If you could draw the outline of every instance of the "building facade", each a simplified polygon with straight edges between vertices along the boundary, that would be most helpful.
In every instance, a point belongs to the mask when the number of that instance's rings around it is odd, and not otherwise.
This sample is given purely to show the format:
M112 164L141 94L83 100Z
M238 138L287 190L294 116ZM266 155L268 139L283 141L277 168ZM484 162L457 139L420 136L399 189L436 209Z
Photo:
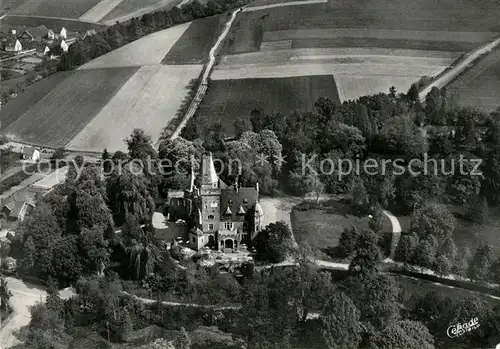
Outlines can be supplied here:
M259 188L258 184L254 187L240 187L238 182L229 186L220 179L217 175L211 154L202 155L200 187L195 187L194 182L195 176L192 172L190 187L185 191L182 205L193 219L194 225L189 233L189 242L194 249L198 250L206 246L220 250L227 250L237 249L242 244L248 244L263 227L264 213L259 203Z

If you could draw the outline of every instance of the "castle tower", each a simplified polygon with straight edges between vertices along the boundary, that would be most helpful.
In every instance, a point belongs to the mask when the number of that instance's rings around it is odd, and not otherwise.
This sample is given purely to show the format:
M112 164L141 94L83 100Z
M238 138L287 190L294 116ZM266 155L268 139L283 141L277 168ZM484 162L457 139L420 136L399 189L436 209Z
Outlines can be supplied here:
M202 176L201 181L201 186L202 190L210 189L219 188L219 181L218 177L216 173L215 167L213 161L212 154L211 152L208 154L203 154L202 157L201 172Z
M205 235L208 235L205 241L216 244L216 232L218 231L220 222L220 201L221 193L220 182L216 172L211 152L208 154L203 154L201 165L201 176L200 205L202 226L201 229Z

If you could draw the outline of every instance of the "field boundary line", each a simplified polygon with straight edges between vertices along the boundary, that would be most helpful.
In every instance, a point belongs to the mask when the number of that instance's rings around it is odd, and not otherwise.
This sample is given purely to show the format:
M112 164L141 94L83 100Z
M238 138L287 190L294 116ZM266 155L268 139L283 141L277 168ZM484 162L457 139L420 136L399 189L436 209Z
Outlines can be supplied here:
M451 82L458 76L465 71L470 68L476 63L478 59L492 51L500 45L500 36L495 39L487 43L472 51L467 53L462 57L464 59L460 62L456 62L456 65L443 74L432 82L419 93L419 98L421 103L425 103L426 95L431 91L434 86L440 89L444 87Z
M36 18L49 19L62 20L69 21L86 23L96 25L94 24L100 25L104 24L92 21L85 20L81 20L78 18L59 17L47 16L27 15L22 15L8 14L7 17L17 17L24 18L22 17L31 18ZM108 26L106 25L104 25L104 26Z
M194 115L207 91L209 78L216 61L216 52L224 39L225 39L231 28L238 14L243 9L241 8L233 12L230 19L226 24L224 29L215 44L211 49L209 53L209 60L202 72L203 74L197 91L187 111L176 129L169 138L172 139L177 138L189 119ZM156 145L157 149L162 141L161 136Z
M280 7L295 6L302 5L327 3L329 1L327 0L300 0L296 1L284 2L281 3L271 4L252 7L248 7L243 10L243 12L249 12L267 9Z

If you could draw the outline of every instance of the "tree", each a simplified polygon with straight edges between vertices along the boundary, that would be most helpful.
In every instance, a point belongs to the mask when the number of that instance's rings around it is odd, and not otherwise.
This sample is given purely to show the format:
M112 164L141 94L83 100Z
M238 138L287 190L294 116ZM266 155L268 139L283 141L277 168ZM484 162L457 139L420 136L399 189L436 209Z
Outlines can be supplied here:
M7 282L4 277L0 277L0 310L5 311L9 310L9 302L10 298L14 295L9 291L7 284Z
M138 159L144 161L148 159L155 159L157 154L151 143L151 137L144 132L144 130L136 128L129 137L125 139L127 145L128 151L129 156L133 159Z
M109 263L110 255L110 251L108 247L108 243L104 238L104 231L95 226L92 230L86 229L83 230L80 235L80 247L82 258L83 269L88 273L95 273L98 275L102 275L104 269Z
M361 340L361 335L360 314L356 307L350 298L342 292L337 291L329 298L326 304L323 308L320 316L320 320L322 325L322 335L329 348L333 349L338 348L353 349L357 348Z
M66 284L77 281L83 273L83 268L81 263L81 259L78 248L78 235L67 235L59 240L54 247L53 252L53 260L54 276L62 282Z
M378 236L370 230L362 230L357 238L356 247L354 255L349 266L349 270L356 273L369 274L378 271L378 264L381 259L381 253L378 244Z
M472 257L471 253L468 247L464 247L457 255L455 262L453 266L452 271L453 273L464 277L467 275L469 267L469 262L471 261Z
M289 256L293 249L293 244L291 231L286 223L279 221L281 222L272 223L259 233L256 239L256 249L261 256L273 263L278 263L284 261Z
M182 327L180 333L174 342L174 345L176 349L191 349L191 339L190 339L188 334L184 327Z
M455 244L452 238L450 237L445 239L439 248L439 249L438 253L447 257L449 261L453 261L456 259L457 255L457 249Z
M484 223L488 216L489 212L488 203L486 198L482 198L476 195L475 197L471 199L466 208L467 212L466 211L466 216L468 220L478 223Z
M339 242L337 248L339 258L346 258L350 256L356 249L359 235L358 229L354 226L350 229L346 228L345 227L339 239Z
M250 118L244 116L240 116L235 120L234 124L235 132L235 136L237 139L240 138L243 133L248 132L252 132L253 130L253 126L251 121Z
M490 273L491 267L495 260L495 256L493 250L491 246L483 243L483 244L479 246L474 254L471 262L468 269L468 276L470 279L482 282L487 282L492 278Z
M352 203L355 208L359 210L364 212L368 207L369 203L369 199L367 191L365 187L363 179L361 177L357 177L354 182L352 188Z
M440 275L446 276L447 275L451 272L452 268L452 264L450 260L444 255L438 255L436 259L434 261L434 267L433 269Z
M425 237L429 235L434 235L442 239L446 238L451 236L455 228L456 220L452 214L447 210L446 206L435 203L425 203L422 207L418 208L412 215L411 222L412 229L416 231L420 236Z
M402 235L400 239L397 247L395 251L395 255L394 257L396 261L402 262L406 264L410 263L413 259L413 255L418 245L418 237L410 235Z
M428 236L428 237L420 239L419 243L415 251L411 260L412 264L427 268L432 268L435 258L437 250L436 249L437 247Z
M413 321L405 320L398 323L394 323L387 326L377 337L377 344L379 348L390 349L398 349L402 348L409 349L434 349L434 344L433 346L434 339L427 328L421 323Z

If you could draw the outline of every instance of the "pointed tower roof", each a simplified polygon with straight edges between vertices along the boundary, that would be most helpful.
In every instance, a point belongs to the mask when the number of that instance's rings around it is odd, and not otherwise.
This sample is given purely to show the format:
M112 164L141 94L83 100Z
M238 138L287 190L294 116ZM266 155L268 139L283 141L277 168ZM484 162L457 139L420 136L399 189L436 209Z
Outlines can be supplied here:
M202 157L202 185L208 185L213 186L214 183L218 183L218 178L213 161L212 153L211 152L208 154L204 154Z
M195 175L193 166L191 166L191 175L190 179L189 192L193 192L194 189Z
M229 206L228 206L225 211L224 214L227 215L232 215L232 212Z
M245 215L246 212L245 212L244 208L240 205L239 209L237 213L239 215Z
M256 215L259 216L263 216L264 214L263 210L259 203L257 202L254 207Z

